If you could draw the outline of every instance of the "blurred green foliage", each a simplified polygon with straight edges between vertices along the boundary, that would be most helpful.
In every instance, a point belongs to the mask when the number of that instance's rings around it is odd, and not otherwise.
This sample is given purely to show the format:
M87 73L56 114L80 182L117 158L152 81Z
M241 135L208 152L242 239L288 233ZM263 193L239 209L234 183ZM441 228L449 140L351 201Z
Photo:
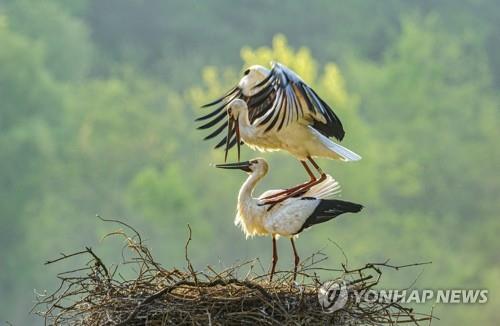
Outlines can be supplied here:
M208 164L223 161L223 152L210 150L213 144L201 141L205 133L195 130L194 118L204 112L199 105L220 95L237 81L244 66L278 60L292 67L332 105L344 123L348 134L343 144L361 154L364 160L353 165L322 160L321 165L343 184L343 198L363 203L367 208L360 214L341 218L302 234L298 247L303 257L335 241L346 251L352 265L390 258L399 264L431 259L434 263L425 269L416 286L422 288L455 288L488 287L491 301L484 305L435 307L443 325L469 324L494 325L499 321L500 260L499 251L500 152L498 148L500 113L500 5L496 0L440 1L332 1L270 1L234 2L99 0L60 1L1 0L0 13L0 318L20 325L40 324L40 320L28 315L35 289L39 291L55 286L54 275L62 266L42 266L45 259L93 244L114 227L96 220L95 214L124 220L137 227L165 266L182 266L188 222L194 233L189 255L197 266L228 264L253 257L269 260L268 239L246 240L233 223L236 193L245 175L216 170ZM259 190L290 185L306 178L297 161L281 153L263 155L244 149L243 159L264 156L270 160L271 172ZM388 284L406 286L417 276L418 272L392 275ZM286 242L281 243L280 268L291 267ZM329 264L337 264L343 255L331 244L324 249L332 258ZM104 247L101 254L116 262L121 261L115 250Z

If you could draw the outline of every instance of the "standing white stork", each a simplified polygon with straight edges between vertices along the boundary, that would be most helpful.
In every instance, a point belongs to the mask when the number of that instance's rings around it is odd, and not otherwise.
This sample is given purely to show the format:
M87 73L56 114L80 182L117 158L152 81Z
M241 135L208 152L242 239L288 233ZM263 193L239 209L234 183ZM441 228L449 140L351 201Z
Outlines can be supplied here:
M333 111L297 74L280 63L273 62L271 71L261 66L255 65L246 70L238 85L220 98L202 107L221 105L210 113L197 119L197 121L214 118L197 129L204 129L211 128L223 121L205 140L216 137L227 127L227 134L214 148L218 148L226 144L225 161L229 150L236 145L238 150L238 162L240 158L240 145L242 141L254 149L265 151L285 150L298 159L302 163L310 178L308 182L274 194L267 197L267 203L276 203L288 198L321 182L325 179L326 175L312 157L321 157L345 161L356 161L362 159L359 155L341 146L330 139L330 136L342 141L345 133L339 119ZM308 160L320 174L320 178L316 177L309 167Z
M322 223L348 212L355 213L362 209L362 205L346 201L331 199L324 199L340 192L340 185L328 174L322 182L295 196L286 199L277 204L273 204L271 209L266 208L265 198L282 190L270 190L265 192L258 198L253 197L253 192L257 184L268 172L268 165L265 159L259 158L250 161L215 165L219 168L230 169L240 169L249 173L249 176L240 189L238 197L237 213L235 224L240 226L247 237L257 235L263 236L272 235L273 252L270 279L272 280L278 258L276 247L276 237L281 236L290 237L294 255L294 279L300 259L295 248L294 239L299 233L315 224Z

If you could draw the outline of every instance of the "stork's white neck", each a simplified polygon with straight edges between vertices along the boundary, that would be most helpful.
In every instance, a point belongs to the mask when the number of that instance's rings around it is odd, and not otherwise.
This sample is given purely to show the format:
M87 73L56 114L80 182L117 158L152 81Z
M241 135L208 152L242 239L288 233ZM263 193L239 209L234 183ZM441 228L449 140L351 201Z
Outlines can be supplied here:
M241 110L238 116L238 121L240 128L246 128L250 127L249 114L248 109L244 109L242 110Z
M253 192L258 182L263 178L267 171L256 171L250 175L241 187L238 197L238 212L235 220L235 224L240 226L244 232L247 238L256 234L264 234L265 232L262 225L262 220L265 214L262 212L266 209L265 206L259 206L258 199L253 197Z
M238 115L238 119L237 123L239 124L240 134L241 137L243 141L249 145L253 144L255 138L258 133L258 132L254 126L250 123L249 118L249 114L248 109L242 109Z
M256 171L251 174L250 175L243 184L239 191L238 200L240 204L248 203L249 201L253 199L253 192L256 186L261 179L265 176L265 172L260 171Z

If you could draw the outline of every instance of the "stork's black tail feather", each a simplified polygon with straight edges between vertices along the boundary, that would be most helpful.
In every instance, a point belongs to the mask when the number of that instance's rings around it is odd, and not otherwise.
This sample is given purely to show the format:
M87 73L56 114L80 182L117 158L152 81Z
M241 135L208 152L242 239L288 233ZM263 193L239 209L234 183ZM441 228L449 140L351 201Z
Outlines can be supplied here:
M319 204L311 215L307 219L301 229L296 233L299 233L303 230L315 224L323 223L340 215L344 213L356 213L362 210L363 206L359 204L351 202L339 200L331 200L325 199L321 200Z

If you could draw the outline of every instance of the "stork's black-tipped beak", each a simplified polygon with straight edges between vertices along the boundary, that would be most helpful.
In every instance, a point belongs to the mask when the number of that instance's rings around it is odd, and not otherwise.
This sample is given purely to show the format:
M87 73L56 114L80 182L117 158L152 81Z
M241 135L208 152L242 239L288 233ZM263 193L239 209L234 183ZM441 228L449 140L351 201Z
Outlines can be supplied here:
M250 168L251 163L248 161L244 161L246 162L229 163L225 164L217 164L216 166L217 168L228 169L238 169L242 170L246 172L252 172L252 170Z
M227 134L226 139L225 155L224 162L227 162L227 159L230 146L230 141L234 131L233 129L234 127L237 123L231 116L228 116Z
M240 133L239 125L239 121L237 118L235 121L235 129L237 145L237 151L238 163L240 160L240 144L241 140Z

